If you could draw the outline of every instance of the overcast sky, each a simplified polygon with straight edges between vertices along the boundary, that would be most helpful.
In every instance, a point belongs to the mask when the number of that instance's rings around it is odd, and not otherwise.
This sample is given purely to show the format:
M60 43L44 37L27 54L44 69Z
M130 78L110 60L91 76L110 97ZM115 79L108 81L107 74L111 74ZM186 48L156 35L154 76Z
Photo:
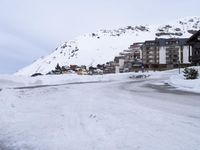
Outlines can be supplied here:
M200 0L130 0L0 0L0 73L14 73L16 70L29 64L39 57L48 54L65 41L72 39L81 34L95 31L101 29L110 29L129 25L148 24L162 24L162 23L175 20L189 16L200 16Z

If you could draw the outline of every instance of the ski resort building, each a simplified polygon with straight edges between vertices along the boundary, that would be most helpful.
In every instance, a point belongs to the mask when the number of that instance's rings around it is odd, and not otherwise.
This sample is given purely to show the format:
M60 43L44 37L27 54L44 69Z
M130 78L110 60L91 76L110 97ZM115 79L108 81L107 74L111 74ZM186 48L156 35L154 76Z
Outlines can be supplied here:
M124 50L125 53L126 51L129 55L131 57L135 59L141 59L142 57L142 52L141 47L143 43L139 42L138 43L134 43L131 45L130 46L128 50Z
M121 72L125 72L134 71L140 67L142 63L141 60L142 56L142 52L141 47L143 43L133 43L128 49L123 51L124 52L119 53L119 56L116 56L114 60L114 61L116 65L115 73L116 71L116 73Z
M145 41L143 45L142 46L142 61L145 66L149 68L176 68L179 66L186 66L190 65L189 58L189 45L187 44L187 40L189 39L183 38L172 38L168 39L160 38L161 39L157 39L150 41Z
M191 57L189 57L192 64L195 65L200 65L200 30L197 32L192 36L191 36L187 42L190 46L189 45L190 56Z

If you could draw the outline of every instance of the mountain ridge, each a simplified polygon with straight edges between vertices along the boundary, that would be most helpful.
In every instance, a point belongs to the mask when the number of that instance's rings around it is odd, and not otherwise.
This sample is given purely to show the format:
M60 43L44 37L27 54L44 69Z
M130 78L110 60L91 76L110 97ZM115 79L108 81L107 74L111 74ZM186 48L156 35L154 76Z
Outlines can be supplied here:
M121 28L110 30L102 29L96 32L89 33L81 35L72 40L65 42L58 47L49 55L40 58L28 66L19 70L15 75L30 75L36 73L40 73L45 74L54 69L58 62L61 66L70 65L79 65L94 66L98 64L102 64L112 60L121 52L129 47L132 43L137 42L143 42L146 40L153 40L156 38L188 38L196 31L200 30L200 17L187 17L171 23L162 25L156 25L152 26L148 25L144 25L128 26Z

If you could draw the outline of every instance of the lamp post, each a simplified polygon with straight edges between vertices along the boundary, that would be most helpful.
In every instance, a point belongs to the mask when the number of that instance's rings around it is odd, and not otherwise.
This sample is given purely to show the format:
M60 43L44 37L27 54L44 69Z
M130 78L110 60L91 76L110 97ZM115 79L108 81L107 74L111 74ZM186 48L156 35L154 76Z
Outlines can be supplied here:
M178 62L179 74L181 73L180 70L180 59Z

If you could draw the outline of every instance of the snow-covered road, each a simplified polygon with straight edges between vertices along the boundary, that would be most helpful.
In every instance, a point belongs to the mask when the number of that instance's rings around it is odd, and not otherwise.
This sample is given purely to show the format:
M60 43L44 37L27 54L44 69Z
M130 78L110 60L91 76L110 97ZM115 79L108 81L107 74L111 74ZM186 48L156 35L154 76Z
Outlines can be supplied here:
M191 150L200 150L200 95L192 93L179 91L175 89L163 84L165 77L161 78L139 79L130 79L126 78L118 80L99 82L93 82L68 84L40 86L16 88L4 88L0 92L0 150Z

